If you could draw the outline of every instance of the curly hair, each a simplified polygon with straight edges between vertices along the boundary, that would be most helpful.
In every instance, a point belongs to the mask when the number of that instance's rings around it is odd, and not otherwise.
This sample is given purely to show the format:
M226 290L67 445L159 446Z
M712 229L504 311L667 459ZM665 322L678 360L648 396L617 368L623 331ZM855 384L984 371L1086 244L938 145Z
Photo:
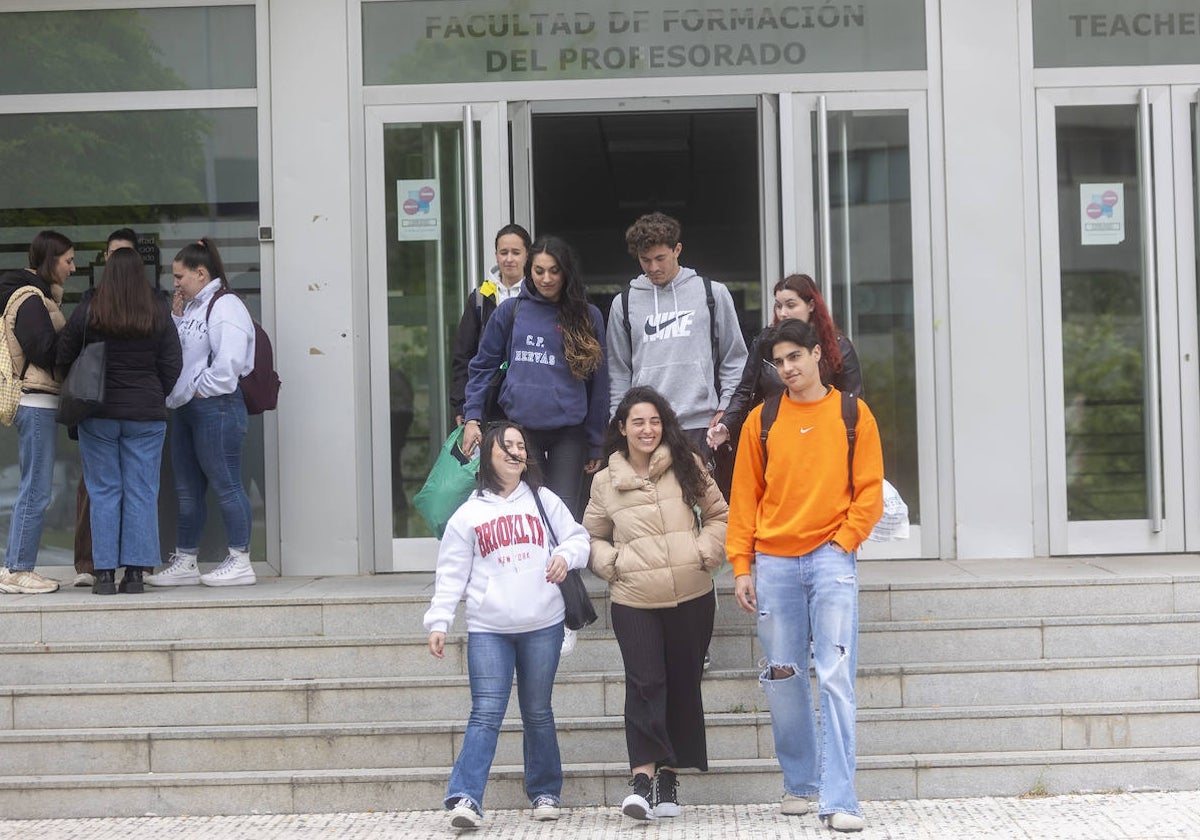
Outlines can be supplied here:
M660 245L673 249L681 240L681 224L675 219L657 211L640 217L626 230L625 237L628 251L635 259L651 248Z
M792 274L777 282L773 289L773 295L786 289L795 293L804 301L814 305L809 320L815 329L822 352L820 367L823 382L829 382L844 369L844 365L838 342L840 333L833 321L827 306L813 278L806 274ZM772 326L778 325L780 319L776 317L772 322Z
M480 490L488 490L498 493L503 489L492 462L492 454L496 446L504 447L504 436L509 429L515 429L521 434L526 446L525 470L521 478L535 493L544 483L540 465L524 427L510 421L499 421L489 425L484 433L480 447L479 469L475 480Z
M585 287L574 251L564 240L554 236L540 236L530 248L525 271L526 278L532 278L533 259L540 254L547 254L557 262L563 276L563 286L558 302L558 320L563 333L564 353L570 371L578 380L586 380L600 368L603 360L603 349L596 334L589 310ZM535 287L530 280L526 280L531 289Z
M666 444L671 454L673 472L682 489L684 501L689 505L699 504L706 495L707 475L699 461L699 455L691 441L684 433L677 416L666 399L654 389L648 386L636 386L627 391L619 404L609 425L604 446L604 457L606 461L614 452L619 452L628 459L629 454L628 441L621 429L634 406L640 403L648 403L656 409L662 424L662 442Z

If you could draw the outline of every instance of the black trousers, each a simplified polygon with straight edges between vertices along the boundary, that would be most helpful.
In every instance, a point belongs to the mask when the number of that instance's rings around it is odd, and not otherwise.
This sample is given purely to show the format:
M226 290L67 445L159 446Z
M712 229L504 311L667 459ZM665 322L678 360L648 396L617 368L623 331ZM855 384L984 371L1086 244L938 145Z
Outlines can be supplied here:
M613 603L611 609L612 624L624 661L626 689L625 702L625 733L631 768L648 764L678 768L693 767L703 771L708 769L704 714L701 687L703 660L711 639L715 610L715 591L670 608L644 609Z
M587 459L587 433L583 425L543 430L526 429L526 433L541 464L546 486L563 500L577 521L581 518L582 512L580 493L581 483Z

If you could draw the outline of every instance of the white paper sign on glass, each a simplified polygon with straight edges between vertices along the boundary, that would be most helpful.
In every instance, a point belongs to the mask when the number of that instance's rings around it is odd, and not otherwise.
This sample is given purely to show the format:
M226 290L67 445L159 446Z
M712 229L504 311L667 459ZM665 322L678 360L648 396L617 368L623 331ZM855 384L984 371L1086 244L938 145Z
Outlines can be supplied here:
M1124 185L1120 183L1082 183L1080 187L1080 203L1081 245L1116 245L1125 240L1124 200Z
M397 236L399 241L435 241L441 238L441 230L440 189L438 179L434 178L397 180Z

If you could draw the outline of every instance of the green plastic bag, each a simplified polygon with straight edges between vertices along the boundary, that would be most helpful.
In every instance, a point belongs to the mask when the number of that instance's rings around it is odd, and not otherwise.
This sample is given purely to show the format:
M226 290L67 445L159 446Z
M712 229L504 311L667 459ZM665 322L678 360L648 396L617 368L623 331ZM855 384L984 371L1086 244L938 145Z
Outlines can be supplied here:
M479 462L478 458L468 459L461 449L460 445L464 429L460 426L452 432L445 442L423 486L413 499L413 503L437 538L441 539L449 519L476 487L476 477Z

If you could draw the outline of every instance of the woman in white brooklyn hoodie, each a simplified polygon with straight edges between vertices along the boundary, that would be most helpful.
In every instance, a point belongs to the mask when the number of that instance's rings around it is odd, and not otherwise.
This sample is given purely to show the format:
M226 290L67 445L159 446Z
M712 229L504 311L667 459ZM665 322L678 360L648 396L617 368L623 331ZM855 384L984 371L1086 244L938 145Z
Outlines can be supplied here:
M446 636L460 599L466 596L467 654L472 706L461 750L454 765L444 802L454 828L477 827L482 817L483 794L516 673L523 729L525 786L535 820L558 819L563 774L551 701L564 630L564 605L559 586L570 569L585 567L589 556L589 537L561 500L541 484L540 468L527 454L529 447L522 428L510 422L490 427L482 440L479 487L450 519L440 545L433 599L424 619L431 654L442 659Z

